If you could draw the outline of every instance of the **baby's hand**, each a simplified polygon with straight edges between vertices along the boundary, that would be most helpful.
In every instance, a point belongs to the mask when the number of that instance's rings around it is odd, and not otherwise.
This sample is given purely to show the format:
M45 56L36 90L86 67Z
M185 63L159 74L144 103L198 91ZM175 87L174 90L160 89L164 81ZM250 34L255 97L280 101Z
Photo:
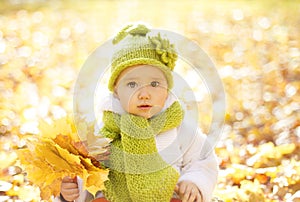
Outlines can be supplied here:
M61 184L61 188L60 192L63 197L66 201L72 201L76 200L79 196L79 190L77 182L77 177L73 178L69 177L64 177Z
M202 202L202 198L200 190L198 188L193 182L189 181L180 181L176 186L175 191L179 196L182 201L183 202Z

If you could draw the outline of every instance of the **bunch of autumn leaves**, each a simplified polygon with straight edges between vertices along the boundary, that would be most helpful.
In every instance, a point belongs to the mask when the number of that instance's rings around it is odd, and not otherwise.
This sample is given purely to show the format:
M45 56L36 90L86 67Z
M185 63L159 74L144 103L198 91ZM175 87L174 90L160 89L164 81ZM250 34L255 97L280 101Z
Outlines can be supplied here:
M108 169L104 168L95 158L95 154L100 155L106 151L104 146L109 143L101 138L101 142L97 141L94 136L93 142L98 144L99 147L94 150L94 155L88 152L86 142L81 141L78 136L76 128L73 121L68 118L64 118L55 121L51 124L43 123L40 124L40 135L34 136L27 138L27 148L18 151L18 155L21 163L24 167L29 181L36 185L40 188L42 199L48 200L53 196L58 196L60 192L61 179L67 176L74 177L79 176L83 181L83 188L95 195L97 191L104 189L104 183L108 178ZM85 127L87 133L90 132L86 124L83 124L78 127Z

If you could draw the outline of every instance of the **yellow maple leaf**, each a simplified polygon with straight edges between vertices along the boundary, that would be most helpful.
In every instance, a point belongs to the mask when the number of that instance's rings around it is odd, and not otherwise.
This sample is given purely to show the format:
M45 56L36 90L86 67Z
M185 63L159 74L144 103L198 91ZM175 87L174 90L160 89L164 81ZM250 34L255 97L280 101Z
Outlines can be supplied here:
M29 180L40 188L41 192L40 193L42 199L49 200L53 196L59 196L61 181L66 175L72 177L78 176L83 179L84 188L86 189L95 195L97 191L104 189L104 183L108 178L108 170L102 167L98 161L89 155L84 144L75 136L76 130L74 130L74 124L68 119L61 119L53 122L53 127L47 124L40 125L46 127L41 130L42 134L28 141L28 148L22 149L17 152L21 163L25 168ZM58 129L62 126L62 130Z
M55 138L58 134L62 134L70 136L72 140L76 141L80 141L80 140L77 134L76 127L73 120L69 117L64 117L66 118L61 118L54 121L50 124L44 121L41 121L39 124L39 130L43 137L48 138Z
M53 140L54 142L62 148L66 149L67 150L71 153L77 155L88 156L88 152L86 148L85 144L79 141L75 141L69 136L67 136L59 134Z
M108 173L104 172L99 172L99 170L97 170L89 172L89 175L87 179L87 185L86 183L87 190L88 190L94 195L95 195L97 191L101 190L105 189L104 184L102 182L106 181L108 179L107 176ZM97 188L97 190L91 191L90 190L94 188Z

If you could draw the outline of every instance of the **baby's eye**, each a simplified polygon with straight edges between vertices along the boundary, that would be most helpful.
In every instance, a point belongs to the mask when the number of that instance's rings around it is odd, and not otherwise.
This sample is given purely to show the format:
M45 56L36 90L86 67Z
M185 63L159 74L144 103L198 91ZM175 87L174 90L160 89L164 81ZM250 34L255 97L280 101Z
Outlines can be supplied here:
M159 86L159 82L157 81L152 81L150 85L153 87L155 87Z
M128 83L127 82L127 86L131 88L133 88L137 87L137 83L133 81Z

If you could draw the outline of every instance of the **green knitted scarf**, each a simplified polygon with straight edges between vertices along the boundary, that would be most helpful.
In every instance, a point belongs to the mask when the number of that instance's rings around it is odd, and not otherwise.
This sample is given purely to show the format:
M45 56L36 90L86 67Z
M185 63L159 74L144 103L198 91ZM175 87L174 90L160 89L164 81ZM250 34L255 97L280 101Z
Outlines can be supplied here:
M163 160L159 154L156 147L155 136L160 133L164 132L177 127L181 124L183 117L183 111L178 101L174 102L170 107L158 115L150 119L145 118L126 113L127 114L120 115L110 111L105 111L103 115L104 126L101 131L104 136L113 139L111 146L111 153L108 167L110 168L109 176L109 180L105 182L106 189L104 192L106 198L112 202L169 202L171 198L180 174L170 165Z

